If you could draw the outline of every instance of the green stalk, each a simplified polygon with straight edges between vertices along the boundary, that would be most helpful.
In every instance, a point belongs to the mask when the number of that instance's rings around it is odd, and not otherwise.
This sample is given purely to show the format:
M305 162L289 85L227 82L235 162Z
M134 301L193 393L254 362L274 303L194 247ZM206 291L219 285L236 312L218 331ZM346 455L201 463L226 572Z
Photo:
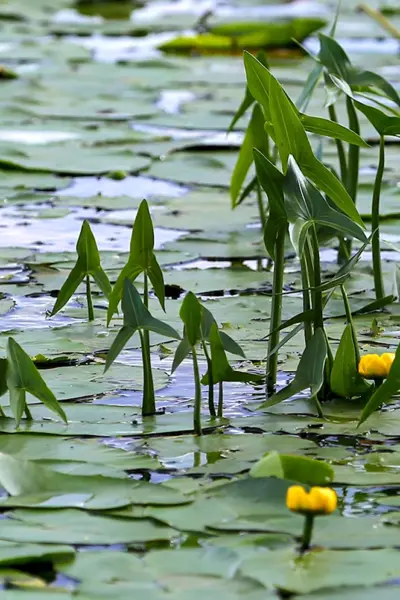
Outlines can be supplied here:
M2 407L0 405L0 418L5 418L6 416L4 412Z
M359 172L360 146L350 144L348 152L348 164L346 184L346 188L355 205L356 204ZM346 104L349 124L349 128L359 135L360 133L360 129L358 117L354 105L353 100L348 96L346 96ZM348 250L348 254L351 255L352 242L350 238L349 240L346 240L346 245Z
M86 278L86 295L87 299L88 315L88 320L93 322L94 318L94 314L92 301L91 292L90 276L87 273Z
M313 260L314 274L314 279L313 284L314 288L313 293L314 323L314 331L318 328L324 330L323 309L322 292L318 289L321 285L321 272L320 261L319 246L316 228L314 224L311 228L311 244Z
M212 369L212 362L210 358L206 344L204 340L202 340L203 351L205 355L207 364L208 374L208 402L209 412L211 417L216 417L216 414L214 400L214 385Z
M301 267L302 290L303 306L303 311L305 312L311 309L310 293L309 288L311 287L310 283L310 279L307 265L307 261L303 255L300 259ZM311 321L304 320L304 336L306 346L312 335L312 326Z
M139 330L141 341L143 372L143 389L142 412L142 416L147 416L154 415L156 411L155 406L154 386L151 365L151 358L146 345L145 331Z
M194 411L193 417L194 433L197 435L202 435L201 422L201 389L200 376L197 356L195 347L193 345L192 349L193 369L195 384L195 388Z
M218 417L222 418L223 416L223 381L220 381L219 384L218 388L219 392L218 401Z
M375 293L377 301L385 296L382 270L380 246L379 218L380 206L380 200L381 186L383 177L385 161L385 149L384 136L380 135L380 141L379 160L378 167L374 184L371 215L372 215L372 230L374 234L372 238L372 259Z
M305 516L304 529L303 528L302 543L300 549L300 553L302 554L308 550L310 546L312 536L314 521L314 515L310 514Z
M341 178L343 185L346 185L347 179L347 164L344 146L342 140L335 139L339 161ZM334 105L329 105L328 109L330 120L336 123L338 123L336 112Z
M24 410L26 419L29 420L33 420L33 418L27 403L25 401L25 406Z
M264 231L266 223L266 218L265 209L262 196L262 188L257 178L256 188L258 209L260 221L261 223L262 231Z
M155 397L151 363L150 342L150 338L149 331L145 330L140 330L144 379L142 410L142 415L147 416L155 414L156 410L155 405ZM144 272L144 286L143 301L146 308L148 308L149 299L148 284L148 277L146 272Z
M278 363L278 352L270 354L279 342L280 334L277 330L281 324L282 304L283 279L284 273L284 252L286 233L286 229L282 226L278 232L275 244L275 256L273 278L273 286L271 304L270 335L268 349L268 357L266 365L266 389L268 394L273 393L276 382Z

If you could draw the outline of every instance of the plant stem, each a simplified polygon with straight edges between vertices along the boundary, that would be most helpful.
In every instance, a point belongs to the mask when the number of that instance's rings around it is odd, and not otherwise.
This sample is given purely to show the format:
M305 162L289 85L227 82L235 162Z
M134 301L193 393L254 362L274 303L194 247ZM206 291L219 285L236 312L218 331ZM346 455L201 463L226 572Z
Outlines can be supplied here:
M375 390L379 389L383 382L384 381L380 378L376 378L375 380L374 378Z
M197 356L195 347L193 345L192 349L193 369L195 384L195 391L194 408L193 419L194 431L196 435L202 435L201 422L201 389L200 376Z
M142 415L147 416L155 414L156 410L155 405L154 385L152 373L151 360L149 331L145 330L140 330L143 366L144 382L142 408ZM148 308L149 297L148 288L148 277L146 272L144 272L144 284L143 301L146 308Z
M373 19L383 28L395 39L400 39L400 29L398 29L379 11L369 6L364 4L360 4L358 8L364 12Z
M6 416L4 412L2 407L0 405L0 418L6 418Z
M355 205L356 204L357 192L358 187L359 169L360 147L350 143L348 153L348 163L346 185L347 190ZM360 133L359 122L353 101L349 96L346 96L346 104L349 124L349 128L359 135ZM346 245L348 250L348 254L351 255L352 242L350 238L349 240L346 240Z
M223 416L223 381L220 381L218 387L219 394L218 399L218 417L222 418Z
M216 417L216 414L214 400L214 385L212 369L212 364L205 341L203 339L202 343L203 351L205 355L207 364L208 374L208 402L209 412L211 417Z
M264 231L266 223L266 218L265 209L262 196L262 188L257 178L256 188L258 209L260 221L261 223L262 231Z
M87 299L88 315L88 320L93 322L94 318L94 314L92 301L91 292L90 276L87 273L86 278L86 295Z
M26 419L29 420L33 420L33 418L29 408L26 402L25 401L25 406L24 410Z
M307 261L303 255L300 260L301 266L302 291L303 305L303 311L305 312L311 309L310 293L309 288L311 287L310 284L309 271L308 273ZM312 335L312 324L310 320L304 320L304 336L306 346Z
M371 215L372 215L372 230L373 234L372 241L372 259L375 293L377 301L385 296L381 261L379 224L380 218L380 200L381 186L383 177L385 161L385 149L384 136L380 135L380 140L379 161L375 180L374 184Z
M154 386L151 365L151 359L148 348L146 345L145 331L139 330L141 341L142 358L143 368L143 388L142 411L142 416L147 416L154 415L156 411L155 406Z
M310 514L305 516L304 529L303 528L302 543L300 549L300 553L302 554L308 550L310 546L312 536L314 521L314 515Z
M278 233L275 244L275 257L273 277L273 284L271 304L270 335L268 349L268 358L266 364L266 388L267 394L273 393L276 382L278 361L278 352L270 354L279 342L280 334L277 330L281 324L282 304L283 279L284 273L284 253L286 233L286 229L282 226Z
M341 178L343 185L346 185L347 179L347 165L344 146L342 140L335 139L339 161ZM338 123L335 106L331 104L328 108L329 116L332 122Z
M314 331L320 327L324 331L323 312L322 292L318 289L321 285L321 270L320 265L319 244L315 224L311 228L311 243L313 260L314 274L314 279L313 283L314 287L313 296L314 322Z

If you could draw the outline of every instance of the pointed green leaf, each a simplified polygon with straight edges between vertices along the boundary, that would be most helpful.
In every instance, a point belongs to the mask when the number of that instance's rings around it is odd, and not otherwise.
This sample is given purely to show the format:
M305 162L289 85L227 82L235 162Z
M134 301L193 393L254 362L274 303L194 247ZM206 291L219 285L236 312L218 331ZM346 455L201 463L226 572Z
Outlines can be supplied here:
M77 243L76 248L78 256L78 260L77 262L81 267L83 271L87 274L97 270L100 265L100 257L96 241L90 227L89 222L85 220L82 225L80 234Z
M13 411L18 425L22 415L21 404L25 404L22 392L28 392L40 400L48 408L57 414L67 423L67 419L64 411L61 407L53 393L47 386L36 367L29 356L15 340L10 337L7 344L7 358L8 362L7 375L7 385L9 389L13 408L13 402L18 396L18 399L14 405ZM16 410L14 411L16 405Z
M289 157L287 174L284 179L285 205L288 221L296 226L295 235L295 242L297 249L301 252L303 244L300 244L301 235L304 239L304 226L310 223L315 223L338 231L347 236L354 237L365 243L367 239L362 229L345 214L334 209L314 186L305 178L301 170L293 157Z
M376 410L383 404L387 404L394 400L393 397L400 389L400 344L396 351L395 358L393 362L387 379L375 391L364 408L361 415L358 425L360 425Z
M317 329L311 339L308 343L299 362L294 379L290 384L275 394L268 400L259 406L260 409L264 409L279 403L297 394L306 389L310 388L312 397L321 389L324 379L324 369L327 356L327 347L325 335L322 329Z
M334 360L331 372L330 383L332 392L337 395L344 398L351 398L364 394L370 387L368 383L359 375L358 370L357 352L354 343L351 324L348 324L343 331L339 345Z
M122 297L122 308L124 319L123 326L118 333L107 355L106 371L122 350L132 335L138 330L144 330L151 331L170 338L179 339L180 335L169 325L153 317L149 311L145 306L139 293L135 287L129 279L125 279Z
M347 55L343 49L337 41L331 37L324 34L319 34L320 46L319 59L331 75L332 73L346 81L348 81L352 74L353 68Z
M51 312L50 315L53 316L63 308L70 299L75 292L78 287L82 282L85 277L85 273L82 269L78 262L72 269L57 295L57 299Z
M153 255L154 243L154 229L147 201L143 200L140 205L133 225L130 247L130 255L129 260L136 264L141 266L142 271L147 270L151 267Z
M308 132L323 136L337 139L362 147L370 147L363 139L363 138L353 131L333 121L319 117L314 117L307 115L301 114L300 119L304 127Z
M225 351L238 356L245 358L245 354L243 350L237 342L227 334L223 331L219 330L219 334Z
M387 115L381 110L359 101L355 101L356 108L362 112L367 118L380 135L400 135L400 117L395 117Z
M108 278L105 272L101 266L91 272L93 279L106 298L109 298L112 289Z
M225 352L218 328L216 323L214 323L211 328L209 340L210 341L211 353L212 375L213 383L217 383L225 381L238 382L250 382L259 381L263 378L259 375L235 370L231 367L227 358ZM209 373L207 372L202 379L202 383L207 386L209 378Z
M153 254L150 266L147 271L148 276L153 287L154 292L159 301L162 308L165 312L165 286L163 274L155 255Z
M201 339L202 306L196 297L192 292L188 292L183 301L180 310L180 317L185 326L185 332L189 342L192 347L196 345Z
M175 371L180 365L187 357L191 351L191 347L189 341L185 335L178 345L176 349L171 370L171 373L174 373Z
M129 279L132 283L137 278L142 271L142 269L139 264L135 264L129 259L127 263L123 268L120 273L113 287L109 297L109 303L107 313L107 326L108 326L113 316L118 309L118 306L121 300L124 286L125 279Z
M276 239L282 227L287 227L287 218L283 194L283 188L284 176L266 156L255 148L254 153L254 159L258 180L268 197L269 209L269 213L264 232L264 242L268 253L273 259L275 255L275 247Z
M270 114L269 102L270 94L269 89L272 76L267 68L255 57L245 50L244 55L244 63L248 89L255 100L260 103L264 110L266 119L269 120Z
M395 88L383 77L376 73L368 71L356 71L352 73L348 82L352 88L358 89L369 88L374 88L382 92L386 97L394 102L398 106L400 106L400 97Z

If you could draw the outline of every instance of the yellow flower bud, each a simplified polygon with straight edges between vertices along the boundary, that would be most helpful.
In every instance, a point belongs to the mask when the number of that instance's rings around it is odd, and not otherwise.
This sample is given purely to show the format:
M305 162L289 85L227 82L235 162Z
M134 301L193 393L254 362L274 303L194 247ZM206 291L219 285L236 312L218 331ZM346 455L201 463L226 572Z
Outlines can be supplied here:
M380 379L387 378L388 375L395 357L395 353L385 353L381 355L373 354L368 354L361 357L359 362L358 369L360 375L365 378L370 379Z
M330 488L314 487L308 492L301 486L292 486L287 490L286 505L290 511L306 515L325 515L330 514L336 510L337 504L337 496L334 490Z

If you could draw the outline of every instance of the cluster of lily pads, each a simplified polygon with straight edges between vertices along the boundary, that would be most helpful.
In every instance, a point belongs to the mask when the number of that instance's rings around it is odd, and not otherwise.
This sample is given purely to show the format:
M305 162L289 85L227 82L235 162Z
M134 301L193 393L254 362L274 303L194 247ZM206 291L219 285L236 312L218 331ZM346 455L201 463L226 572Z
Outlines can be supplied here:
M60 291L50 317L66 305L81 283L85 282L89 322L94 319L91 285L92 279L108 301L107 326L122 305L123 324L107 353L105 371L111 367L134 333L138 332L142 349L143 385L142 415L156 415L156 408L150 349L150 332L179 341L172 364L172 373L191 354L195 384L194 431L201 435L201 384L208 386L208 408L211 417L223 417L223 381L258 383L265 379L267 399L259 407L265 409L310 388L319 416L323 418L323 403L334 397L361 398L365 403L360 422L399 391L400 353L360 358L360 350L344 284L366 248L371 244L376 298L364 311L383 309L396 299L393 294L385 295L379 228L380 197L385 159L385 135L400 135L400 98L393 86L378 74L354 68L340 44L333 39L335 23L329 36L320 34L320 49L315 65L297 102L293 102L273 74L263 53L256 57L246 51L244 56L247 84L245 97L232 122L230 130L251 106L252 112L231 181L232 208L236 207L255 191L267 254L274 262L272 302L265 377L259 373L235 370L230 365L226 352L245 358L243 350L226 332L221 330L212 314L191 291L186 294L180 309L183 330L181 334L167 323L153 317L149 310L149 295L154 294L165 311L165 285L162 271L154 252L154 231L147 200L141 202L133 227L128 260L113 286L102 268L97 244L88 222L84 220L76 248L79 257ZM14 339L9 338L6 358L0 361L0 394L9 390L11 407L18 426L23 415L31 419L25 392L31 393L66 420L66 415L29 357ZM360 135L358 112L364 114L378 132L380 141L379 159L371 201L372 232L368 237L357 207L357 197L360 150L368 145ZM301 265L303 311L283 322L281 317L285 293L283 285L287 233ZM292 383L276 392L279 350L300 330L304 331L305 348ZM324 328L325 310L336 288L340 288L347 322L334 357ZM328 237L337 237L339 266L336 274L326 282L321 278L320 245ZM307 115L305 111L315 88L322 77L326 88L329 119ZM324 164L323 137L335 138L340 174ZM336 99L345 95L349 127L338 123L335 108ZM200 347L204 355L208 371L201 376L197 353ZM143 299L134 284L140 274L143 278ZM247 176L253 162L257 173L249 182ZM214 399L214 387L218 386L218 404Z

